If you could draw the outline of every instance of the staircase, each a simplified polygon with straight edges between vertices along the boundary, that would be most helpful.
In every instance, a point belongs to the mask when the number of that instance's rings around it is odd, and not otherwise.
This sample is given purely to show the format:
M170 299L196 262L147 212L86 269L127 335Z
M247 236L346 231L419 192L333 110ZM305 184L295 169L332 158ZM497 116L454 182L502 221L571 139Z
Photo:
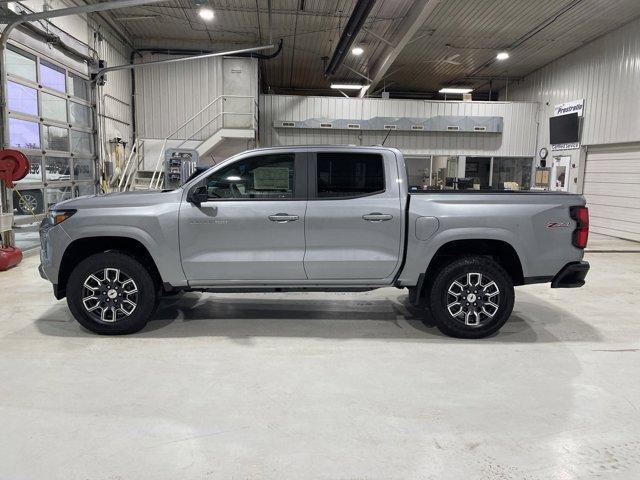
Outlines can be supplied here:
M144 160L144 141L140 139L136 139L132 146L130 154L126 161L119 179L118 186L117 184L118 191L126 191L134 188L137 176L142 172L140 168Z
M164 157L166 148L196 150L200 158L209 154L227 139L255 139L257 126L257 103L254 96L222 95L213 100L163 139L162 146L156 156L156 160L152 170L145 170L144 153L144 141L135 142L131 154L125 166L125 173L121 179L119 190L162 189L164 182Z

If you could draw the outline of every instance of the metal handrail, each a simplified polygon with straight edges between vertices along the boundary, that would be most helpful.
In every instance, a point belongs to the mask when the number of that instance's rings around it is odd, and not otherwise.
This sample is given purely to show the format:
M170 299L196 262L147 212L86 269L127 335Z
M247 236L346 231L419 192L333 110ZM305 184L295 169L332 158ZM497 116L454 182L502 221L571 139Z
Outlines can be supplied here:
M233 112L220 112L210 120L197 130L189 137L185 139L185 140L175 148L181 148L185 143L189 141L197 134L214 121L220 117L225 115L248 116L254 115L252 112L247 113ZM216 132L220 130L219 128ZM253 121L252 126L253 128Z
M141 143L141 139L136 139L131 149L130 155L129 155L125 164L118 183L118 190L121 191L129 186L129 181L132 175L134 170L131 166L134 155L138 153L138 148Z
M251 99L255 102L255 96L231 95L220 95L210 102L184 122L176 129L164 138L162 146L158 156L148 189L159 188L162 182L163 158L167 143L170 139L200 115L219 101L220 99L233 98ZM216 115L198 130L180 144L181 147L196 134L203 130L206 126L211 124L216 119L226 114L241 115L253 115L255 111L253 104L251 107L252 112L221 112ZM255 119L252 123L252 128L255 128ZM219 127L214 134L221 129Z

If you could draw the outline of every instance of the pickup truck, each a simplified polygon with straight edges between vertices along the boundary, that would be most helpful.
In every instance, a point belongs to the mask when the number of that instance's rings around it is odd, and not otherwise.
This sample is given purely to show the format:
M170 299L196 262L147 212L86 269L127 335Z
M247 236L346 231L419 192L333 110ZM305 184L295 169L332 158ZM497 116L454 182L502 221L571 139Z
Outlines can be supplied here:
M53 283L54 294L58 300L66 296L69 309L82 326L99 334L124 334L139 331L154 314L160 297L186 291L219 292L364 291L385 287L407 288L410 303L422 309L429 321L447 335L464 338L481 338L497 332L510 317L514 302L514 285L550 282L552 288L581 287L590 265L582 260L588 236L588 211L583 197L567 193L482 191L409 191L403 155L397 149L381 147L307 146L257 149L239 154L197 175L175 190L136 191L78 198L58 203L41 224L41 276Z

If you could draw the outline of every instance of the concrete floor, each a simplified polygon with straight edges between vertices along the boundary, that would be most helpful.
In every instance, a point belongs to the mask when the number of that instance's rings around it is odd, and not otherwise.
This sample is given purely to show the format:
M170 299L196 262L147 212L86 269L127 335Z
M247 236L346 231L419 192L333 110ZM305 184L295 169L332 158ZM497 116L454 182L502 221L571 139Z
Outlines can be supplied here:
M19 268L0 274L0 479L316 479L637 479L640 473L640 253L589 253L592 269L585 289L552 290L542 284L518 288L514 314L498 336L480 341L452 340L421 324L406 305L406 293L391 288L364 294L190 295L163 302L159 315L142 333L127 337L98 337L83 330L71 320L64 302L54 301L48 284L37 277L35 256L28 257Z

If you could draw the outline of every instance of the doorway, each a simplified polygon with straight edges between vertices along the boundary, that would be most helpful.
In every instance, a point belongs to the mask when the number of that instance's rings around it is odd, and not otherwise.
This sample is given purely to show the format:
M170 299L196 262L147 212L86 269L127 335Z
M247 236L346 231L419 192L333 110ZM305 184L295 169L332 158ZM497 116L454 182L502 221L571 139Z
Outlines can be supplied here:
M551 182L550 189L553 191L568 191L569 166L571 157L569 156L557 156L559 157L554 157L552 166L551 177Z
M491 167L491 157L466 157L465 176L467 178L472 178L474 186L479 185L480 189L490 189Z

